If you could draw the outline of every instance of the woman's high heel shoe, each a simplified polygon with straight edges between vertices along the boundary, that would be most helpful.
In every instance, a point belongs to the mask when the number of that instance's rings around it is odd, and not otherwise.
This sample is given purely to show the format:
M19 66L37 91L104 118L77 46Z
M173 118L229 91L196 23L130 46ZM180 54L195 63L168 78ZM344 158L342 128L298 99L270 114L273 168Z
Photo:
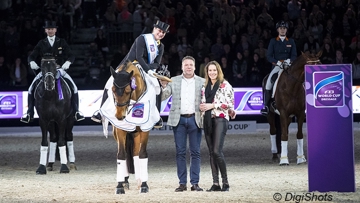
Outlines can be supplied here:
M206 190L208 192L217 191L221 191L221 187L218 185L214 185L216 184L212 185L210 189Z
M230 184L223 184L223 186L221 190L222 192L229 191L230 186L228 185Z

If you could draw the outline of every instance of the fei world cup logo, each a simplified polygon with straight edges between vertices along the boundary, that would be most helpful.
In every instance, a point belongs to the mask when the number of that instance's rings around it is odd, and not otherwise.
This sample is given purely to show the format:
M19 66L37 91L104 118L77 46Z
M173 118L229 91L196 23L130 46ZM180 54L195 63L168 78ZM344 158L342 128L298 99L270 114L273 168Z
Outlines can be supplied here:
M326 72L323 71L319 72L313 72L313 82L314 86L313 90L314 94L314 106L318 108L339 107L344 107L344 73L341 71L330 71Z

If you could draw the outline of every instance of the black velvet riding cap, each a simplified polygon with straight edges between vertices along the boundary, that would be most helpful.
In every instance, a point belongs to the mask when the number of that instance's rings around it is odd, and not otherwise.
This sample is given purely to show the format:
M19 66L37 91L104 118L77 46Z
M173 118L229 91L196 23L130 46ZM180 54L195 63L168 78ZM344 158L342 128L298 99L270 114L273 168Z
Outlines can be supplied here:
M42 28L59 28L56 26L56 22L54 21L45 21L45 26Z
M170 26L170 25L167 24L163 22L158 20L156 23L155 25L154 23L154 27L156 27L167 33L170 31L168 30Z

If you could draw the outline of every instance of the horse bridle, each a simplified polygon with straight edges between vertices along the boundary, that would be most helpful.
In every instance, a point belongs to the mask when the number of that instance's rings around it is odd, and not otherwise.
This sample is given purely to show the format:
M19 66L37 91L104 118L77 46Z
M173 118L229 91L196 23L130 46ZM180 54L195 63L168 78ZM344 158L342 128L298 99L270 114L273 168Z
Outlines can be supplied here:
M118 103L115 98L115 94L114 97L114 102L116 106L121 107L125 106L130 104L132 94L134 89L132 87L131 89L129 98L126 102L122 103ZM115 82L112 84L121 90L124 90L125 92L125 88L129 85L130 85L131 81L131 79L129 82L122 86L118 86Z
M317 60L311 61L312 60L308 60L307 59L306 64L310 64L312 63L314 65L321 64L321 62L318 58ZM300 83L304 83L304 81L302 81L295 77L287 71L289 69L285 69L287 70L283 72L285 72L292 77L295 81ZM303 78L305 73L305 71L303 71L300 77L301 78Z

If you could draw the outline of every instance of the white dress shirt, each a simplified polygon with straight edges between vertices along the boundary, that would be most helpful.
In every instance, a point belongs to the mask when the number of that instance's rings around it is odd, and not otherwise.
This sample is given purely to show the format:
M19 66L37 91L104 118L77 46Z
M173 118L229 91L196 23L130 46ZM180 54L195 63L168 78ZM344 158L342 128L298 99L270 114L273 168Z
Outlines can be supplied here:
M184 77L182 77L181 88L181 114L191 114L195 113L195 77L188 79Z

